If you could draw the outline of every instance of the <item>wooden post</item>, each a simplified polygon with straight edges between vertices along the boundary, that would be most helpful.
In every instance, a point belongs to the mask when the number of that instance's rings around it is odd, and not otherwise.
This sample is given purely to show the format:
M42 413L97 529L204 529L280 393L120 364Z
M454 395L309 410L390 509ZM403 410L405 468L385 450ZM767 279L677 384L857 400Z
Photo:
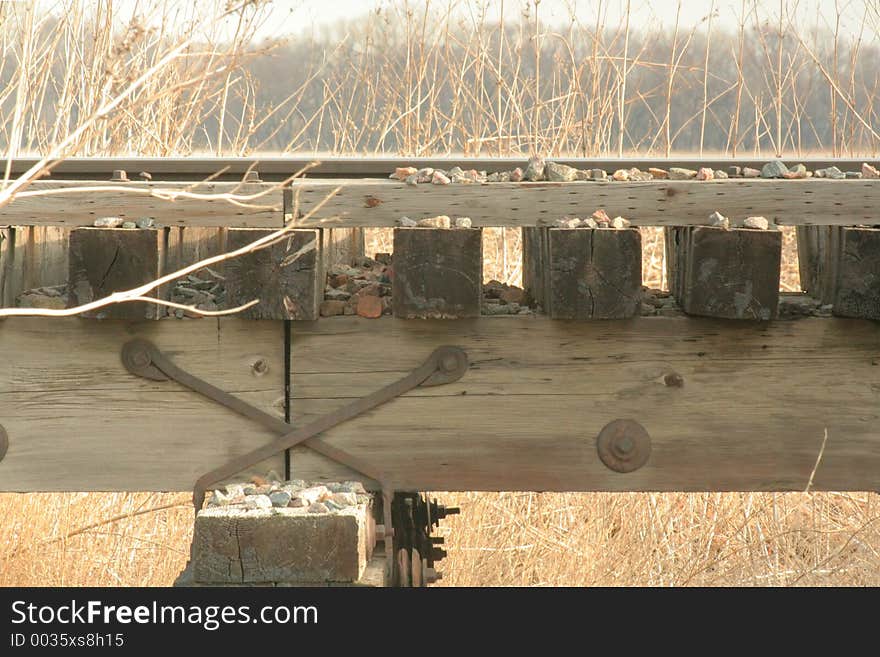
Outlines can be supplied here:
M641 236L638 229L566 229L554 228L549 230L549 276L550 282L549 315L556 319L620 319L632 317L639 313L641 298Z
M21 293L26 290L40 287L65 285L68 275L68 237L69 229L55 226L11 226L0 229L0 305L10 307L17 305Z
M165 234L163 229L124 229L87 227L71 230L69 240L69 290L68 306L73 307L103 298L114 292L131 289L154 280L162 275L161 261L164 257ZM83 314L84 317L104 319L127 319L132 320L157 319L167 314L164 307L144 302L132 302L108 306Z
M406 319L454 319L480 316L482 291L482 235L480 229L394 228L394 242L392 292L394 316Z
M523 227L522 232L522 277L526 303L530 305L537 304L544 312L548 311L547 303L550 295L549 288L550 281L548 276L549 262L549 243L548 228Z
M294 230L274 245L225 261L226 293L226 306L230 308L242 305L254 299L260 299L258 304L241 312L241 317L252 319L317 320L323 287L319 274L321 269L318 254L319 233L315 230ZM233 251L273 232L267 229L230 228L226 236L227 251Z
M732 229L704 226L673 228L666 236L672 238L670 249L674 249L674 255L668 262L670 287L684 312L693 315L732 319L770 320L777 316L781 254L781 234L778 230Z

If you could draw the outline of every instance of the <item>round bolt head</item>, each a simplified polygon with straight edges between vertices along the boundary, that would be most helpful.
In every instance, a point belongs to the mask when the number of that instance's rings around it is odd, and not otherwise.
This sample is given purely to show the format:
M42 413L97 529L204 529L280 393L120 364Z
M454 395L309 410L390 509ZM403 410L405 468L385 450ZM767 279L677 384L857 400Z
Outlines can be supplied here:
M131 374L153 380L162 381L167 380L168 377L156 367L153 363L151 354L155 347L152 343L143 339L137 338L128 342L123 346L121 354L121 359L124 366Z
M624 419L617 419L606 425L600 432L597 438L597 450L601 461L610 469L622 473L627 473L639 469L648 461L651 451L651 441L648 433L643 426L634 420Z

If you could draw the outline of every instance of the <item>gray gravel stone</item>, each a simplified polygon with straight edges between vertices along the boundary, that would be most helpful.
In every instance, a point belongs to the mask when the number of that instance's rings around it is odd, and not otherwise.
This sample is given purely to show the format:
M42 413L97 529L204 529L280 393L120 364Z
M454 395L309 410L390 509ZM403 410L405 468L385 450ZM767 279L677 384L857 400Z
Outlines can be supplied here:
M270 493L269 498L273 507L287 507L292 498L291 494L289 492L282 490L277 490Z
M774 160L767 163L762 167L761 173L761 177L769 179L772 178L780 178L788 171L788 167L780 160Z
M730 226L728 217L723 216L720 212L716 211L709 216L709 225L711 226L720 227L728 230Z
M137 228L142 229L152 228L155 227L155 221L153 217L139 217L135 223Z
M309 505L308 510L309 513L329 513L330 509L327 505L321 502L316 502Z
M764 217L756 216L746 218L743 222L743 226L746 228L763 230L767 230L769 227L769 221Z
M273 505L269 498L265 495L259 494L253 495L245 495L244 500L244 507L250 509L267 509L272 507Z
M93 225L97 227L114 228L121 227L125 220L120 217L102 217L94 220Z
M546 164L544 158L535 156L529 159L528 164L524 172L524 179L531 181L540 181L545 179L545 172Z
M405 216L400 218L397 222L398 226L405 227L415 227L419 224L414 220L413 220Z
M549 181L558 182L571 182L576 180L577 172L575 168L566 165L553 162L547 162L545 168L546 175Z
M684 180L695 179L698 172L694 170L678 167L671 167L669 170L669 180Z

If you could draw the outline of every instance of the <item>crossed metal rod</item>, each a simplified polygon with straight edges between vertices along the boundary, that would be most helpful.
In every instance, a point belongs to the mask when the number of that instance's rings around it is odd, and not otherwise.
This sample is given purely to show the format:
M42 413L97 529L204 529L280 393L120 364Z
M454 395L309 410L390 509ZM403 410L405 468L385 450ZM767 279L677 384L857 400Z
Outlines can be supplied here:
M469 365L466 353L456 346L441 346L434 350L424 362L404 377L366 396L352 402L301 427L295 429L288 423L238 398L177 366L150 341L138 338L128 342L122 347L121 358L124 366L132 374L151 380L162 381L170 379L282 435L278 438L204 474L194 483L193 503L196 514L203 505L206 491L212 486L285 450L301 444L380 483L382 490L386 538L386 556L391 557L391 538L392 532L391 501L394 491L393 483L388 474L370 463L318 438L319 434L377 407L415 388L442 385L456 381L464 375Z

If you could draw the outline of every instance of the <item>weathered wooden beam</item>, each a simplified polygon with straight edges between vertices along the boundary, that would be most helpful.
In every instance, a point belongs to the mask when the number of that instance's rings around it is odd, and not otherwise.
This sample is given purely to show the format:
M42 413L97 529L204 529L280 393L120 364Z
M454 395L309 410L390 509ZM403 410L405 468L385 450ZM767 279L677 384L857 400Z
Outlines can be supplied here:
M668 261L668 279L673 282L670 287L684 312L694 315L731 319L768 320L776 317L778 305L781 256L781 233L777 230L729 229L705 226L671 228L666 234L675 253Z
M338 186L343 188L307 221L300 216L298 227L332 229L394 226L402 215L416 219L450 213L470 216L474 226L548 226L556 219L584 207L603 208L610 214L627 217L636 225L703 225L714 210L736 217L759 213L779 225L834 225L873 224L880 195L880 185L874 180L788 180L732 179L707 182L691 181L532 183L506 183L408 186L391 180L309 179L293 183L300 192L299 215L309 212ZM91 225L100 216L120 216L131 220L150 215L161 226L279 227L283 216L282 191L275 190L250 202L232 203L216 194L250 194L272 188L269 183L209 182L204 184L88 181L37 181L11 203L0 210L0 223L11 225L61 225L71 227ZM167 200L168 194L190 190L200 196ZM51 195L26 195L47 190Z
M91 226L96 218L115 216L134 221L142 217L152 217L159 226L245 227L264 227L277 228L281 225L283 213L282 194L280 188L252 200L238 200L234 202L219 195L247 196L272 189L273 185L266 183L243 183L220 182L196 183L111 182L105 181L38 181L31 183L27 190L17 195L13 202L0 209L0 224L19 225L54 225L70 227ZM191 192L195 197L173 196L182 192Z
M148 338L181 367L273 415L284 418L284 388L283 332L280 323L246 321L228 318L201 321L169 320L155 322L91 321L75 319L10 318L0 322L0 350L5 364L0 373L0 422L9 435L9 450L0 463L0 491L31 491L188 490L203 473L277 437L271 432L172 381L151 381L128 374L120 360L121 346L134 337ZM235 478L240 481L253 473L284 472L282 454ZM66 345L62 348L47 349L47 345Z
M320 303L323 298L323 285L319 255L319 230L295 230L274 244L225 261L224 273L226 280L227 307L233 308L259 298L259 303L243 311L240 316L251 319L306 320L317 320ZM229 251L234 251L272 233L270 229L231 228L226 235L226 246Z
M403 490L804 490L815 467L812 490L880 490L880 392L876 362L880 325L866 320L808 319L746 324L707 319L654 317L602 322L565 322L536 317L497 317L451 322L341 317L300 324L293 334L293 421L297 426L378 389L417 367L436 346L450 344L465 348L473 365L459 382L417 390L323 434L322 439L381 466ZM284 402L283 338L280 323L236 320L132 322L11 318L0 322L0 349L6 366L0 370L0 422L9 434L10 450L0 462L0 490L187 490L199 475L275 438L273 433L171 381L150 381L130 375L119 362L119 350L132 336L150 338L179 366L281 418ZM647 465L626 475L608 470L597 457L595 439L601 428L617 417L640 421L651 436L652 452ZM296 449L292 475L309 479L346 480L354 474L306 449ZM284 470L280 456L252 471ZM46 350L48 343L76 346L65 350ZM819 451L827 428L828 440L820 460Z
M476 229L396 228L394 232L394 252L392 288L393 312L396 317L406 319L457 319L480 316L482 293L482 231Z
M68 305L72 307L104 298L115 292L131 289L159 278L162 274L162 263L164 259L165 235L164 230L153 229L78 228L69 232L69 248ZM164 307L146 302L134 302L111 305L84 313L82 317L105 319L124 319L139 320L160 318L166 314Z
M373 322L344 316L304 326L294 334L294 421L301 424L401 377L442 343L465 348L473 366L454 384L419 389L323 434L325 441L382 466L400 488L412 490L607 490L612 491L805 490L815 468L811 490L880 490L880 392L877 361L880 325L868 321L833 319L781 320L767 324L734 323L723 320L655 317L603 322L563 322L537 317L502 317L460 322L405 322L389 318ZM651 437L651 457L643 468L624 474L607 469L597 456L596 437L602 427L618 417L640 421ZM307 449L295 449L293 459L293 476L336 481L354 474ZM820 459L825 430L829 437Z
M640 312L641 298L641 236L638 229L568 229L554 228L549 230L549 262L550 296L547 313L554 319L622 319L632 317Z
M623 216L636 225L703 225L716 209L728 216L739 218L760 214L779 225L848 225L874 222L880 201L880 182L873 180L835 180L817 179L795 180L729 179L706 182L692 181L529 183L508 183L435 185L425 184L413 187L396 181L334 180L307 180L293 183L299 194L299 208L302 216L324 201L321 208L308 220L301 216L297 224L306 227L391 227L403 216L419 219L443 214L469 216L475 226L548 226L563 216L589 209L604 208L610 216ZM327 202L327 195L340 184L342 189Z

